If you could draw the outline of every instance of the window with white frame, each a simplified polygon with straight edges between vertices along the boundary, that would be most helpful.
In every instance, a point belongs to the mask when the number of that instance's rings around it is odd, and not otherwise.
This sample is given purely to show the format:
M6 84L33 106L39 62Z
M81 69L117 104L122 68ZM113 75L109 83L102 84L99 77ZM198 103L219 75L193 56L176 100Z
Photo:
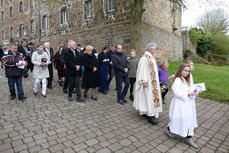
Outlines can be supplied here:
M10 38L13 38L13 27L11 27L10 30Z
M25 29L24 24L20 24L19 30L20 34L20 37L23 38L24 38L24 27Z
M35 21L33 20L32 19L30 25L31 23L30 27L31 25L30 30L31 33L35 33Z
M34 8L34 1L32 0L30 2L30 7L31 9Z
M19 12L22 13L23 11L23 4L22 0L19 4Z
M5 5L4 4L4 0L1 0L1 6Z
M61 24L65 24L69 21L68 20L67 8L65 7L66 8L62 8L60 13L61 19Z
M115 11L116 5L116 1L114 0L107 0L107 11L110 12Z
M2 40L5 40L5 32L6 31L2 30Z
M48 18L46 14L44 17L43 15L42 22L42 27L44 30L48 29Z
M13 8L11 6L10 9L9 16L12 17L13 15Z
M92 0L89 0L85 1L85 7L84 5L85 9L85 18L88 19L86 18L91 18L93 14L92 4Z
M1 16L1 21L4 21L5 17L4 11L2 11Z

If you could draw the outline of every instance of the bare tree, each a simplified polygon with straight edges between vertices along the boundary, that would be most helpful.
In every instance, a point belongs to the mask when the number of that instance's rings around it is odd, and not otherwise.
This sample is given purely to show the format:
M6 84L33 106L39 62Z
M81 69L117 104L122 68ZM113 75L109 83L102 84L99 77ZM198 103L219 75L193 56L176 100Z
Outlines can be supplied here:
M223 9L216 9L209 11L205 12L205 14L200 17L198 22L197 23L198 26L204 29L205 34L210 37L211 37L218 33L218 32L227 33L229 30L229 24L228 17Z

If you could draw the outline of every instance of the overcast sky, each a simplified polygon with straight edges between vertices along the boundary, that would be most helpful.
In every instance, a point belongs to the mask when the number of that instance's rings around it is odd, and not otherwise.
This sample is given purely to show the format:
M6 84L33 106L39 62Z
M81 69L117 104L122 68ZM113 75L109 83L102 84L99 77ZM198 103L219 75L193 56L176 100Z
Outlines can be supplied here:
M199 16L201 16L207 10L211 10L215 8L223 8L229 16L229 0L209 0L214 2L212 3L208 3L207 0L186 0L186 4L188 8L183 11L182 18L182 26L192 27L196 26L197 21ZM214 4L219 4L219 6L218 6ZM218 2L222 2L223 3L218 3Z

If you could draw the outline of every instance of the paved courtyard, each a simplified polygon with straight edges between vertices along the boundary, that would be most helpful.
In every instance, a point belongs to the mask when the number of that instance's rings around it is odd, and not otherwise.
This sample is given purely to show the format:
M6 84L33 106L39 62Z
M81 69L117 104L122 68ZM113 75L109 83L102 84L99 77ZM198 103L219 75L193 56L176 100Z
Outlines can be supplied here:
M43 98L40 93L37 96L33 95L32 79L29 77L23 81L25 94L28 98L23 102L18 100L10 101L7 80L4 76L4 71L0 68L0 153L14 153L12 152L29 153L35 152L44 153L71 153L75 152L86 153L108 153L112 152L123 153L156 153L160 152L179 153L183 152L190 153L200 152L207 153L229 153L229 105L216 102L201 98L197 98L197 110L199 127L195 131L194 141L202 148L200 150L196 150L183 143L181 139L170 139L163 132L169 120L168 114L169 112L169 106L172 96L171 90L166 99L167 104L163 106L163 113L160 113L159 125L155 126L149 124L145 118L139 115L139 113L133 109L130 99L124 106L117 103L114 87L111 87L110 93L106 95L98 94L98 101L93 101L89 98L85 103L73 102L68 102L67 95L63 93L56 80L56 75L54 83L53 89L47 91L47 97Z

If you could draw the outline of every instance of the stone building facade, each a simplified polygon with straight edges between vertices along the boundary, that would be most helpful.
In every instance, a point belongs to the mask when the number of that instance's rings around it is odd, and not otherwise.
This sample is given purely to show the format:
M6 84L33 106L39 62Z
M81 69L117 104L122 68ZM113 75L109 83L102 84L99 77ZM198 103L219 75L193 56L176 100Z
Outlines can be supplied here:
M93 46L99 51L106 45L111 43L115 44L122 44L127 54L133 48L137 50L139 56L144 49L146 44L153 41L157 43L160 48L158 53L158 57L167 58L170 60L182 60L183 51L182 50L181 23L181 10L179 7L175 7L169 0L62 0L58 3L49 5L42 3L40 5L36 2L28 0L0 0L0 9L1 13L0 28L0 41L5 45L23 40L30 41L34 43L49 41L55 50L61 44L67 44L68 40L72 39L84 46L89 44Z

